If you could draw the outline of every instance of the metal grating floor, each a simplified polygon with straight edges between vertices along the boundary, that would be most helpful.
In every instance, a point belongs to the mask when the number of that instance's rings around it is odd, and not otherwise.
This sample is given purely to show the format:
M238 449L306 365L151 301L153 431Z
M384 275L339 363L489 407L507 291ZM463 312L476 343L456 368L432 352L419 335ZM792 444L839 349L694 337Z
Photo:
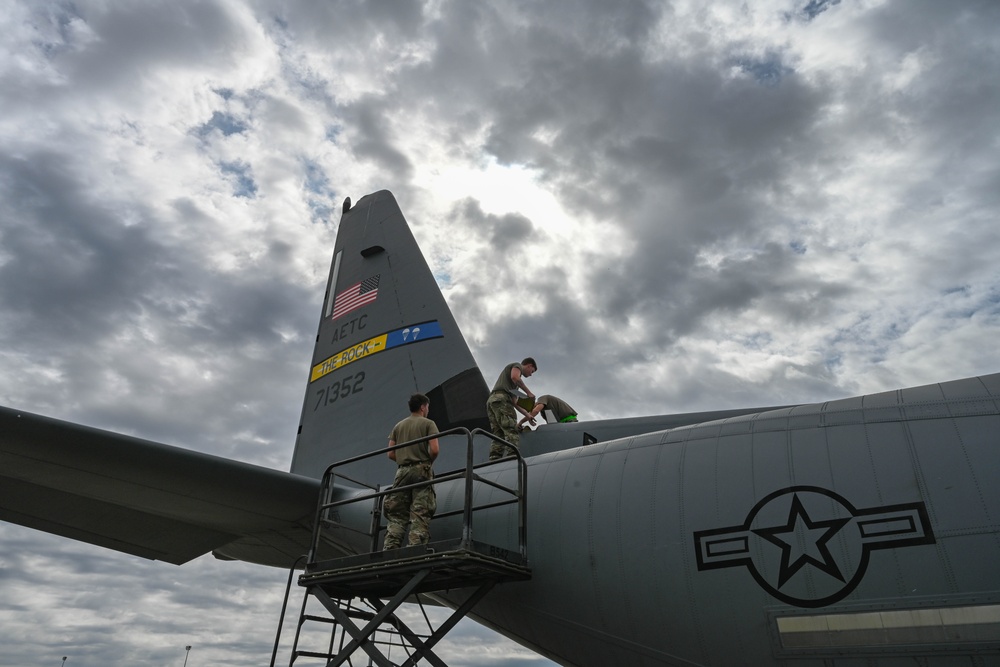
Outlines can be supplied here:
M531 571L519 553L476 542L464 544L459 539L340 558L310 564L299 578L299 586L321 586L328 595L339 598L372 597L386 598L394 595L415 575L424 570L431 570L413 592L418 593L470 587L491 581L523 581L531 578Z

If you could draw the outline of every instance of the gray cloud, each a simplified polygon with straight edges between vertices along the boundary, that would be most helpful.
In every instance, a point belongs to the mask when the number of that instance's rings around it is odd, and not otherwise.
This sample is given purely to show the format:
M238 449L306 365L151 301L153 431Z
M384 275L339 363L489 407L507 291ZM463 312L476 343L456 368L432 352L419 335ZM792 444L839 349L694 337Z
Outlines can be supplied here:
M0 232L7 259L0 268L0 296L8 316L18 314L33 321L23 325L15 324L13 334L22 336L28 330L56 338L105 335L116 325L109 313L139 310L135 299L149 279L146 269L158 248L146 228L120 225L121 212L114 203L97 201L87 193L78 176L78 166L66 155L48 151L41 151L21 158L0 157L0 185L3 189L3 218L7 221Z
M288 467L341 202L382 188L395 191L488 380L507 362L532 353L541 363L532 390L560 395L589 418L816 401L997 370L1000 171L995 154L999 102L997 3L792 1L769 7L688 3L450 2L221 3L148 1L129 5L15 1L0 21L0 88L0 404L279 468ZM82 665L122 661L167 665L193 643L192 663L246 664L269 654L285 573L204 558L178 569L3 525L0 555L0 642L16 664L29 664L37 645ZM455 664L526 664L532 657L470 624L459 635L492 648L471 656L457 641Z
M408 157L394 146L396 137L383 113L385 99L367 97L349 107L348 113L353 116L357 129L357 138L353 144L354 152L358 157L372 160L378 168L386 171L404 182L410 178L413 168Z
M200 67L205 61L214 60L221 53L234 51L244 39L243 29L221 5L211 3L167 4L154 1L111 10L95 5L61 4L53 13L60 26L66 48L57 52L56 63L78 85L107 93L121 92L162 67ZM67 30L76 25L78 30Z

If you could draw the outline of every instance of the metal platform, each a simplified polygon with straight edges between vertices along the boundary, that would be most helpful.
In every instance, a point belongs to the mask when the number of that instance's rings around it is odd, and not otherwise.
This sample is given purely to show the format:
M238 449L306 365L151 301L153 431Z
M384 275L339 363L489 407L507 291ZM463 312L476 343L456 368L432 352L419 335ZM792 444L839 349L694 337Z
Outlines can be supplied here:
M519 553L472 541L464 546L460 540L431 542L430 544L346 557L309 564L298 580L300 586L319 586L332 597L345 598L391 597L421 571L428 570L427 574L412 592L417 593L481 586L486 581L497 583L531 579L531 572Z
M385 448L331 465L323 476L315 517L312 544L297 583L306 589L292 650L290 667L300 658L322 659L330 667L349 663L356 650L365 653L369 663L381 667L413 667L422 660L436 667L447 667L434 652L435 645L498 584L531 579L526 547L526 464L517 449L485 431L457 428L394 447L408 446L434 437L461 436L466 440L466 467L405 487L382 489L352 480L340 469L373 456L385 456ZM435 519L458 515L462 516L462 537L384 551L378 550L384 528L381 522L383 500L388 493L464 479L463 508L436 515ZM395 612L407 601L419 600L418 594L460 589L459 602L450 616L428 635L410 629ZM473 541L473 515L509 505L514 507L518 523L516 544L504 547ZM319 556L327 531L351 531L362 534L373 552L328 559ZM473 438L478 434L507 445L515 452L511 457L477 464L473 463ZM331 520L340 506L354 503L371 503L371 524L368 532ZM330 638L323 652L298 649L304 623L328 625ZM479 475L478 470L515 460L518 470L513 487L509 488ZM506 498L474 507L473 486L483 484L506 493ZM401 646L406 652L404 661L397 664L381 651L382 647ZM331 614L328 618L305 613L310 597L318 601ZM338 479L351 484L352 492L346 498L336 499L334 488ZM281 628L280 622L271 665L276 658ZM359 484L369 491L353 492ZM364 603L366 610L357 608L358 600ZM290 590L294 566L287 582Z

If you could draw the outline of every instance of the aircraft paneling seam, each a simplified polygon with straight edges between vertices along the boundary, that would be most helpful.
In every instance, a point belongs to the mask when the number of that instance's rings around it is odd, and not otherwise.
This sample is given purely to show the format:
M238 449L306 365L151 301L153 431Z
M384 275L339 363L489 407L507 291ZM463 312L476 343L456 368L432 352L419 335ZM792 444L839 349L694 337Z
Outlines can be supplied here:
M831 428L843 426L860 425L883 423L905 423L941 419L960 419L978 416L1000 416L1000 410L990 412L980 412L963 414L959 416L954 416L947 414L942 414L931 416L924 415L919 417L903 416L896 418L867 418L863 415L851 416L853 418L840 420L835 423L822 423L811 426L804 426L780 425L776 422L785 417L772 420L762 420L746 431L735 433L718 434L714 428L706 429L701 425L677 427L666 432L671 435L667 438L666 443L687 442L697 440L712 440L722 437L758 433L807 430L813 428ZM681 439L681 432L689 433L688 437ZM711 431L704 434L700 430Z
M609 626L603 611L603 606L599 604L600 588L600 582L596 572L597 568L593 565L597 562L596 552L594 520L595 506L595 496L601 467L604 457L600 456L593 466L589 486L587 516L587 537L588 559L590 564L589 575L591 589L598 601L595 606L599 617L604 627Z
M935 530L935 535L942 538L949 537L959 537L972 535L989 534L1000 531L1000 525L991 525L987 526L980 526L964 528L944 529L939 529Z
M975 487L976 493L984 513L988 518L990 514L989 507L984 497L982 486L979 480L975 466L970 458L967 444L964 436L962 430L958 427L957 418L952 417L951 424L970 477Z
M699 611L693 577L689 574L693 572L691 555L687 549L681 549L681 556L685 574L684 579L686 591L686 605L688 609L690 618L693 622L698 650L703 662L707 659L708 653L702 628L702 624L698 621ZM677 490L677 499L676 503L679 510L679 526L681 535L687 535L691 533L688 516L688 508L685 502L687 495L685 484L685 465L687 464L688 442L682 442L679 451Z

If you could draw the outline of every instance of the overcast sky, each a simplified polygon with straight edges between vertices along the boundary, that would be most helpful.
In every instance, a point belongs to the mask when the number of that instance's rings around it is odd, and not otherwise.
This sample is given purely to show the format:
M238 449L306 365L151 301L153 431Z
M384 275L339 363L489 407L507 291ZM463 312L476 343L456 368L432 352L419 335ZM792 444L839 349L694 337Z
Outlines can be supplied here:
M541 367L528 386L566 398L586 419L819 401L1000 371L1000 4L994 0L841 0L506 2L146 0L132 2L4 0L0 14L0 404L280 469L288 467L342 201L384 188L394 192L489 382L506 362L532 354ZM205 557L177 568L3 524L0 528L0 665L135 665L181 665L191 644L189 666L267 664L287 573ZM471 623L462 623L445 655L457 665L503 667L551 664Z

